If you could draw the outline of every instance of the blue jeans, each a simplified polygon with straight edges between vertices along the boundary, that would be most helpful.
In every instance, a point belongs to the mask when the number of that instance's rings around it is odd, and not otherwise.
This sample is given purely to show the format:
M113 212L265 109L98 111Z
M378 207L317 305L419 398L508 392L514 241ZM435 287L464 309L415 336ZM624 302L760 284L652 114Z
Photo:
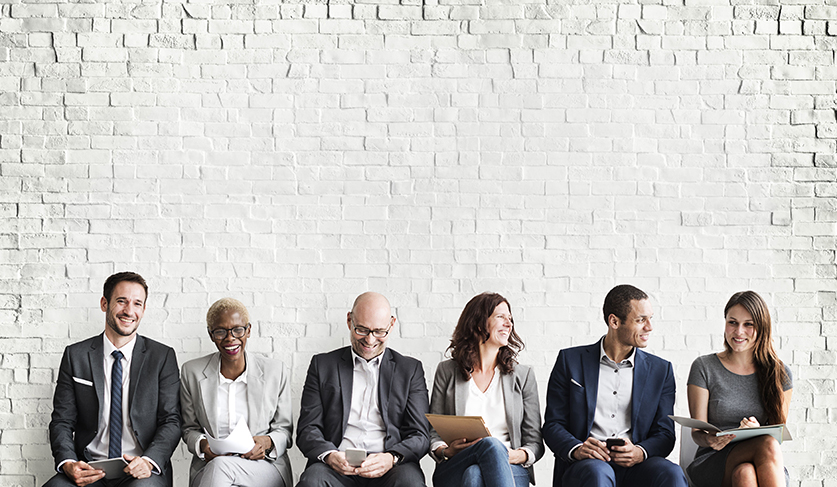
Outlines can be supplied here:
M486 437L446 461L438 464L433 475L433 487L527 487L529 483L528 471L522 465L509 465L508 450L502 442L495 438Z
M572 463L564 473L562 480L565 487L688 487L687 483L682 470L679 466L661 457L651 457L646 460L631 467L622 467L596 459L586 459Z

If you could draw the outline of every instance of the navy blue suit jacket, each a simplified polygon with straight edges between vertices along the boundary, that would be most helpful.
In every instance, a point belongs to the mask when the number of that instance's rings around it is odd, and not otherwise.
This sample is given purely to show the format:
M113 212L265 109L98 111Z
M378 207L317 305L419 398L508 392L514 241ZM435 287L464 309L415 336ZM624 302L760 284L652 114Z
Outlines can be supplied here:
M561 487L563 474L570 464L568 456L571 449L588 438L592 428L596 406L599 374L600 341L591 345L575 347L560 351L548 383L545 422L542 431L544 440L556 457L553 482L554 487ZM632 430L631 441L645 449L649 457L655 456L666 457L674 448L675 438L673 421L667 417L672 414L675 397L675 383L673 369L670 362L636 348L633 382L631 425Z

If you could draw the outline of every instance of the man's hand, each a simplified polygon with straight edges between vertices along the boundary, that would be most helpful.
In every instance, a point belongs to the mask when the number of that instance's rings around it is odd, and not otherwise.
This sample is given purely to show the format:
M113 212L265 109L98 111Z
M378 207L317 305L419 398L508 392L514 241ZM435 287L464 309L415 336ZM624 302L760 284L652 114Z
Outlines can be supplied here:
M633 444L628 438L624 438L625 444L621 446L617 445L613 446L610 452L611 458L616 465L623 467L631 467L644 461L644 454L641 448Z
M338 473L344 475L357 475L357 469L349 464L346 459L344 452L335 451L326 456L325 463Z
M260 460L265 458L267 452L272 446L272 439L268 436L254 436L253 438L255 445L250 451L242 455L243 458L250 460Z
M150 477L153 469L153 467L151 463L145 459L139 456L131 456L126 454L122 457L129 462L123 471L135 478L141 479Z
M592 459L596 459L608 462L610 461L610 456L605 443L598 440L590 436L580 447L574 450L572 455L575 460Z
M96 469L85 462L81 461L75 462L67 462L62 465L62 469L67 477L80 487L90 484L104 478L105 474L103 470Z
M388 472L394 465L394 458L392 454L388 453L375 453L367 456L363 463L356 470L357 474L366 478L377 478L382 476Z

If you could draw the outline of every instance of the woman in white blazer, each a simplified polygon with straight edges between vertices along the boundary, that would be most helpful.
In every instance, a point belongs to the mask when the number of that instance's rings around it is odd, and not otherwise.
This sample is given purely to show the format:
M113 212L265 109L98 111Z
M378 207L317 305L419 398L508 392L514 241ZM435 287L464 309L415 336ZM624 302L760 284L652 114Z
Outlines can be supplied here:
M239 300L224 298L212 304L207 314L208 335L219 351L188 362L182 366L181 382L182 437L193 457L190 470L190 487L221 487L236 486L292 487L292 475L287 450L292 444L291 388L286 367L282 362L245 352L245 347L251 332L248 310ZM204 434L204 430L214 438L226 438L242 420L246 424L253 439L253 446L249 451L223 455L213 452Z
M434 487L525 487L534 482L533 465L545 453L540 430L541 419L536 381L531 367L517 364L517 353L524 345L515 331L509 303L503 296L493 293L483 293L472 298L465 307L454 331L448 351L452 359L440 362L436 371L430 405L431 413L464 416L482 416L492 436L469 442L464 439L455 440L449 445L442 440L435 430L431 430L431 455L438 463L433 476Z

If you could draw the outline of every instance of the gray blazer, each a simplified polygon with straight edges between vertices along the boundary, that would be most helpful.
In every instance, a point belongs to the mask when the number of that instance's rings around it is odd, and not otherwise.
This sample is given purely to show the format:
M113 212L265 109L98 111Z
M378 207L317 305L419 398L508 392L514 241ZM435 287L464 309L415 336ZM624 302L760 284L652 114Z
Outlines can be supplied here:
M289 377L285 365L280 361L245 352L247 375L248 425L252 436L269 435L274 443L276 460L269 459L281 475L285 486L292 486L292 473L287 451L292 445L293 426ZM185 363L182 368L181 378L182 438L193 457L190 469L190 482L207 463L199 458L195 446L205 429L215 437L217 429L217 391L220 384L219 375L220 352L211 354Z
M506 420L509 431L511 444L513 449L524 447L534 453L536 462L544 455L544 447L540 429L541 419L536 380L531 367L523 365L516 365L513 372L500 376L505 405ZM436 371L430 405L431 414L464 415L469 381L464 378L457 365L453 360L446 360L439 364ZM442 440L435 430L431 427L431 444ZM535 484L534 470L531 465L528 469L531 484Z

